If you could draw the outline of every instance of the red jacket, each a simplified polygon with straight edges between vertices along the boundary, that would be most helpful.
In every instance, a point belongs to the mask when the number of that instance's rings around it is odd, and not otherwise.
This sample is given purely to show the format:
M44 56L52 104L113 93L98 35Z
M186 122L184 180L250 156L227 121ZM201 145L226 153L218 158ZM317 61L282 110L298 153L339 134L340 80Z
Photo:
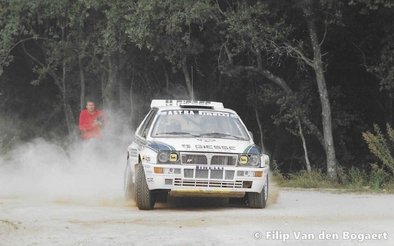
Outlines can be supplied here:
M95 110L92 114L86 109L85 109L81 111L79 121L79 130L80 128L82 134L82 138L85 139L96 138L101 136L101 125L94 125L94 121L95 122L97 118L102 117L103 115L102 111L98 110Z

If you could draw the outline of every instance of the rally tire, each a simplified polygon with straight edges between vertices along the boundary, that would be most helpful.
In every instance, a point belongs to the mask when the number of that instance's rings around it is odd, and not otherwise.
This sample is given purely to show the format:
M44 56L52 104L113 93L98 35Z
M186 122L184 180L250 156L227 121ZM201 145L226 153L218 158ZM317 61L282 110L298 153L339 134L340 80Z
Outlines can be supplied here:
M265 184L261 192L260 193L254 192L247 193L248 206L251 208L265 208L267 203L268 197L268 176Z
M147 184L146 179L145 173L142 165L139 163L136 167L136 180L135 184L136 192L135 201L137 205L137 207L141 210L150 210L154 208L155 200L154 194L153 191L150 191Z
M132 173L131 168L129 164L127 164L125 172L124 185L124 191L125 199L128 200L135 200L135 184L133 184L132 179Z

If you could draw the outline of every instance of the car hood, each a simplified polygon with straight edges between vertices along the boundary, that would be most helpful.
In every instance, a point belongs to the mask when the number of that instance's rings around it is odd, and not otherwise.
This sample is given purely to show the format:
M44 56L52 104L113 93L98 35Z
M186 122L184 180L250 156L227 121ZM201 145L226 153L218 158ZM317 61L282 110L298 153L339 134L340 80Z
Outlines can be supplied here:
M228 139L210 138L155 138L154 140L148 141L148 147L156 151L187 151L210 152L233 153L240 153L257 154L261 153L261 149L250 141Z

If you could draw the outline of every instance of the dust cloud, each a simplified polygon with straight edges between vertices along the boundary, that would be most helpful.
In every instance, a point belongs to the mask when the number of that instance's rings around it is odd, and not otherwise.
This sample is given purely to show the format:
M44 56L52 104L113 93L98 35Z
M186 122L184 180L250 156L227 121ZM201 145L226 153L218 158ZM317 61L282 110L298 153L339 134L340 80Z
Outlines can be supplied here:
M37 138L29 142L18 145L4 156L0 156L0 198L16 198L54 201L60 203L97 204L105 206L124 205L131 205L132 201L125 201L123 197L124 168L126 164L127 146L132 142L133 132L128 126L127 120L122 120L119 114L106 111L109 119L106 123L102 138L88 141L83 141L79 139L67 144L49 141L42 138ZM278 189L270 176L270 184L268 206L276 203L278 195Z
M106 112L110 119L116 119L116 121L107 120L102 138L87 141L75 140L70 144L61 144L38 138L26 143L18 145L4 156L0 156L0 197L39 199L64 202L94 202L101 201L105 203L109 201L123 200L123 175L126 162L127 146L131 143L133 134L124 121L112 116L117 114Z
M277 201L279 197L279 187L277 183L275 181L272 176L272 174L269 174L269 190L268 197L267 206L273 205L273 204L277 203Z

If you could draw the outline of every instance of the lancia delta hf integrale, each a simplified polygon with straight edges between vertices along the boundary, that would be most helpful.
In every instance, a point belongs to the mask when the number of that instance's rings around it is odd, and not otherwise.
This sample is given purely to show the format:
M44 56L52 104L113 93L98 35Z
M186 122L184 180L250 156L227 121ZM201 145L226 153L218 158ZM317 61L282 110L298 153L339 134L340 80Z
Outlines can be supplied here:
M134 199L139 209L146 210L153 209L155 202L168 195L173 196L195 196L224 197L235 198L242 201L250 207L255 208L265 208L268 196L268 186L269 158L259 147L254 144L252 134L247 129L235 111L224 108L222 103L216 102L181 100L152 100L151 109L136 131L134 140L128 148L127 161L124 180L126 198Z

